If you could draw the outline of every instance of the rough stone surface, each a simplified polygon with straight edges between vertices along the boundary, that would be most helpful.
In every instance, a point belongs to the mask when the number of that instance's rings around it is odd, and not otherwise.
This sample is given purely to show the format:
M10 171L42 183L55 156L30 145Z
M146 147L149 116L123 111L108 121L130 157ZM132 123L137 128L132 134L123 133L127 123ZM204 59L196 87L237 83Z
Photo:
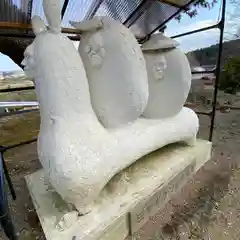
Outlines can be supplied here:
M48 240L63 239L71 239L72 236L76 236L76 239L100 239L104 240L113 234L117 234L111 239L125 239L130 233L134 235L138 234L138 229L145 224L144 220L140 224L134 221L129 224L129 215L132 220L136 214L141 208L144 209L145 203L151 202L152 196L156 193L165 192L167 186L175 186L174 192L169 190L166 192L167 198L171 197L173 193L181 188L181 183L183 183L207 161L210 159L211 151L211 143L199 139L194 147L178 144L174 144L159 150L146 156L115 176L104 189L92 208L92 212L84 216L79 216L78 221L69 228L63 231L56 230L56 224L64 215L70 211L66 203L61 200L57 193L48 190L48 186L45 184L44 179L43 170L39 171L26 177L27 183L36 209L44 231ZM155 211L164 206L166 200L162 200L162 203L158 203L158 207L153 212L144 214L146 219L155 214ZM131 230L128 226L135 227ZM34 184L38 181L38 185Z
M59 14L54 14L60 10L58 4L54 4L55 0L44 2L44 8L49 25L47 30L43 25L43 21L39 18L35 18L33 26L36 37L34 41L27 49L25 53L25 70L34 74L34 80L37 96L40 106L41 123L38 144L38 156L49 181L66 202L75 206L81 214L86 214L91 210L91 206L98 197L104 187L113 176L145 155L168 144L181 141L190 144L194 144L198 128L198 118L192 110L184 108L177 114L171 118L161 119L152 119L140 118L119 128L108 130L101 125L92 107L91 102L87 76L80 56L73 44L66 36L60 33ZM116 58L116 65L120 64ZM144 85L139 88L144 90ZM109 65L109 72L112 66Z
M159 210L159 209L163 208L166 203L171 199L172 195L176 194L179 189L184 185L189 178L195 171L196 165L196 161L193 160L190 164L186 165L185 167L180 173L176 174L171 181L164 185L162 187L160 191L154 192L144 201L145 200L142 201L134 207L133 211L129 211L131 212L131 234L136 234L138 230L154 216Z
M186 56L179 48L176 48L176 42L160 34L156 34L153 40L151 39L142 46L148 72L149 92L149 97L147 106L143 114L145 117L152 118L164 118L171 117L180 112L185 103L190 90L192 78L190 66Z
M207 235L212 239L219 239L223 240L236 239L240 239L239 235L239 228L240 188L239 155L240 112L232 109L228 114L216 111L216 122L214 134L213 152L211 160L202 167L188 182L179 193L172 198L162 211L158 212L143 228L141 237L145 240L155 240L159 239L163 240L185 240L189 238L201 240ZM13 202L9 193L9 209L11 213L14 225L19 236L19 240L45 240L41 227L25 182L24 176L34 172L41 167L38 160L36 149L36 143L13 149L5 155L5 160L18 198ZM0 123L0 127L2 136L0 140L2 145L14 144L24 140L28 140L35 137L39 129L39 114L35 112L13 117L1 118ZM10 95L0 94L1 98L5 100L29 100L29 94L33 94L32 100L36 100L32 91L25 92L13 93ZM199 137L207 139L209 131L209 117L200 115L200 128ZM0 240L7 240L2 229L0 229ZM239 97L232 103L235 107L240 105ZM220 101L226 100L228 96L221 95ZM151 237L143 238L150 235Z
M119 22L107 17L99 17L79 23L72 23L78 30L84 30L81 36L81 40L79 46L79 51L86 71L89 84L92 105L95 112L102 124L107 128L118 127L129 122L136 120L143 112L147 104L149 92L148 89L148 80L144 57L140 47L136 39L133 34L129 29ZM96 31L92 31L92 24L93 20L97 24L96 20L103 23L103 27ZM89 25L90 30L86 28L86 21Z

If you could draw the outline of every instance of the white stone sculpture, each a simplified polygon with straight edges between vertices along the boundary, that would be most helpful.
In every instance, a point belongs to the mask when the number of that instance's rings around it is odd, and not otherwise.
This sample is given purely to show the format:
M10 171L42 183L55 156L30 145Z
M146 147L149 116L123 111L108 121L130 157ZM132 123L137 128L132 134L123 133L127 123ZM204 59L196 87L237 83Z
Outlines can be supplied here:
M71 41L60 32L60 8L58 0L43 0L44 9L49 24L48 28L44 27L43 22L40 18L36 17L32 19L34 31L36 36L33 42L26 50L24 63L26 72L33 74L37 96L40 106L41 123L38 141L38 155L46 175L52 185L66 202L74 205L81 214L85 214L90 211L92 205L104 187L114 175L143 156L170 143L181 141L190 144L194 143L198 129L198 119L195 113L187 108L182 108L179 113L170 118L162 119L149 119L141 117L120 127L108 129L103 126L98 119L91 103L88 81L81 57ZM140 94L146 92L147 84L141 84L132 90ZM134 66L134 71L145 72L136 53L136 61L139 61L139 70L134 64L134 58L129 64ZM114 63L121 71L125 70L125 64L116 58ZM113 64L109 62L109 71L112 71ZM130 49L136 49L132 40ZM124 45L129 49L127 40ZM115 108L119 108L117 100ZM127 86L127 81L121 82ZM134 72L131 76L137 76ZM110 79L105 83L111 83ZM123 85L120 89L125 90ZM132 113L128 112L130 118ZM133 51L127 54L132 55Z
M143 54L140 47L137 43L137 40L129 29L119 22L107 17L95 17L95 18L77 23L71 22L72 25L82 32L79 47L79 51L86 71L89 84L92 105L95 112L99 119L105 127L109 128L118 127L132 121L136 120L143 112L147 104L148 98L148 84L147 73Z
M178 43L160 33L158 34L154 34L151 39L142 45L142 49L144 54L148 73L149 91L149 97L147 106L143 114L145 117L152 118L166 118L174 116L181 111L188 96L190 90L192 77L191 74L191 70L186 56L178 47L177 49Z

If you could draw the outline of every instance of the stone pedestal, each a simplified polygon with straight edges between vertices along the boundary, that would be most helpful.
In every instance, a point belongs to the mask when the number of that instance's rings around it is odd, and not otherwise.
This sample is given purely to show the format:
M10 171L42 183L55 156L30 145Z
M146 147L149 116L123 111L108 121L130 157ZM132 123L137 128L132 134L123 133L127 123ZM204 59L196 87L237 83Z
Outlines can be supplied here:
M42 170L26 176L27 184L45 234L48 240L98 240L115 240L134 239L138 234L139 229L153 216L164 207L174 194L178 192L194 173L211 158L211 143L203 140L197 140L196 145L192 147L181 144L173 144L152 153L139 160L131 166L115 176L104 189L93 207L92 211L88 214L84 216L79 216L65 229L56 228L57 223L63 216L69 212L69 208L54 190L49 188L44 179L44 175Z

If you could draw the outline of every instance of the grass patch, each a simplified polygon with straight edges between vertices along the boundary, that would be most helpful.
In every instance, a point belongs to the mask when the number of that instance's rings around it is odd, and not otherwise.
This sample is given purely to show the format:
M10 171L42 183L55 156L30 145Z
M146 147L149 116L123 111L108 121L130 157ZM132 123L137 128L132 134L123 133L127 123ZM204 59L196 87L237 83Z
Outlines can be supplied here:
M4 93L0 93L0 101L36 101L37 97L36 96L35 90L23 90L25 91L14 92Z
M30 140L36 137L37 137L39 131L40 121L40 116L39 112L31 112L33 113L29 113L22 115L16 116L12 116L4 119L4 122L0 123L0 145L9 145L16 144L20 142Z
M0 119L0 145L9 145L16 144L20 142L29 140L37 136L38 134L40 123L40 117L39 112L34 112L21 115L12 116ZM36 100L36 95L34 90L26 90L26 91L3 93L0 94L0 101L32 101Z
M20 143L21 142L30 140L37 137L39 131L40 123L40 115L38 111L30 113L19 115L2 118L0 118L0 145L6 146ZM24 90L24 91L4 93L0 93L0 101L36 101L36 95L35 90ZM13 150L6 152L6 156L12 155Z

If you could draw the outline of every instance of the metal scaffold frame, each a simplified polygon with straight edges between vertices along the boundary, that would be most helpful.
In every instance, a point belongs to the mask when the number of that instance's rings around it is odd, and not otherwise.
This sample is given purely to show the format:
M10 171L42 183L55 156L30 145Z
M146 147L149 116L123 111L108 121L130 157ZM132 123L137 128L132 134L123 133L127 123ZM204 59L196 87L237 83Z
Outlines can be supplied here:
M17 239L9 213L6 199L6 193L3 186L4 180L4 175L9 187L10 192L14 201L16 199L16 195L4 158L5 152L18 147L38 141L35 139L23 142L9 146L0 146L0 189L2 196L0 204L0 222L7 236L11 239ZM220 30L217 62L215 71L204 71L200 73L215 73L216 78L214 86L214 91L211 111L209 113L197 112L197 114L201 114L209 116L211 122L209 132L209 141L212 141L213 137L215 119L216 115L216 110L218 89L221 66L221 60L223 44L223 37L225 21L226 0L222 0L221 17L220 21L216 24L211 26L195 30L172 36L172 38L178 38L197 33L217 28ZM13 24L5 24L6 29L18 29L23 32L11 32L13 33L4 32L0 33L0 36L23 38L34 38L30 24L25 25ZM192 4L199 1L194 0L190 0L185 6L177 6L178 10L150 32L143 38L138 40L141 44L149 39L156 31L160 31L173 19ZM153 1L142 0L141 4L135 9L123 23L128 27L132 26L151 5ZM94 16L101 5L103 1L98 1L87 13L84 19L89 19ZM73 29L63 28L62 31L67 34L71 34L70 39L75 40L79 40L80 36L72 36L72 34L77 34L77 30ZM0 90L0 92L8 92L28 90L34 89L34 87L27 87L21 88L17 88ZM0 117L19 114L23 114L29 112L36 111L36 109L31 110L23 110L15 112L2 114ZM66 0L63 4L62 11L61 13L63 18L70 0ZM28 18L31 19L32 1L29 1L28 12ZM163 3L172 5L172 4L164 0ZM193 75L200 72L192 72ZM5 26L0 25L0 29Z

